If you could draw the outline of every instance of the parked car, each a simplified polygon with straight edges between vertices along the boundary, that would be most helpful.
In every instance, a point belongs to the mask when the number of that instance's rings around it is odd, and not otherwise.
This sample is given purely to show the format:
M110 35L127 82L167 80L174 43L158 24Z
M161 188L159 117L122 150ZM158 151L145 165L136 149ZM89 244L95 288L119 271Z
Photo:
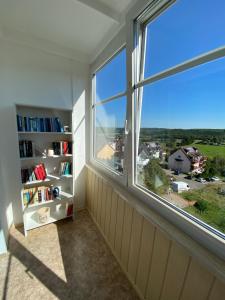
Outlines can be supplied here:
M196 181L203 183L206 183L206 180L204 178L198 177L200 178L196 178Z
M211 176L211 181L219 181L221 179L215 176L213 176L212 178Z
M178 169L174 171L175 176L176 175L179 175L180 174L180 170Z
M213 180L209 177L207 178L206 179L207 182L211 182Z

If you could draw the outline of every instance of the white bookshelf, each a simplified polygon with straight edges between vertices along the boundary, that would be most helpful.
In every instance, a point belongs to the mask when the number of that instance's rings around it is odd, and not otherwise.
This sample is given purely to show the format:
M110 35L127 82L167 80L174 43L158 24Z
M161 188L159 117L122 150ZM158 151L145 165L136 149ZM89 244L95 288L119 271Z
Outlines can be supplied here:
M38 164L43 163L45 166L47 172L47 176L45 180L41 180L29 181L23 184L21 178L21 208L23 213L24 229L25 236L29 230L69 217L73 217L73 214L68 216L68 205L73 204L73 212L74 210L74 181L73 154L57 155L48 156L48 150L52 148L52 143L55 142L65 141L72 142L72 152L73 150L72 117L72 111L52 108L36 107L30 106L16 105L16 114L24 117L43 118L59 118L63 126L69 126L69 132L49 132L27 131L17 131L18 141L18 154L21 168L31 168ZM41 199L44 201L32 203L32 202L25 206L23 200L23 196L24 190L26 190L39 187L58 187L60 191L59 197L49 200ZM19 141L26 141L31 141L33 145L33 157L20 157L19 145ZM37 211L42 207L50 207L50 217L44 224L39 222ZM72 163L72 174L60 175L60 162L68 162Z

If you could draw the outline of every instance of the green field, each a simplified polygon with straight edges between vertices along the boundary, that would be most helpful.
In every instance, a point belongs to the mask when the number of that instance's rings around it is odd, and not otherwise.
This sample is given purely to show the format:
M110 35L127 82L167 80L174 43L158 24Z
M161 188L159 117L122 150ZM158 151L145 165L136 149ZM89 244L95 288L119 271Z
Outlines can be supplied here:
M189 201L202 201L202 200L207 202L207 207L204 211L200 211L194 206L192 206L185 208L186 211L198 218L217 229L224 233L225 233L225 195L220 194L220 189L225 190L225 184L207 184L204 188L190 191L182 193L183 198Z
M224 145L218 146L210 145L198 144L194 143L190 145L193 146L197 148L203 155L209 157L207 158L212 158L216 156L224 157L225 159L225 147Z

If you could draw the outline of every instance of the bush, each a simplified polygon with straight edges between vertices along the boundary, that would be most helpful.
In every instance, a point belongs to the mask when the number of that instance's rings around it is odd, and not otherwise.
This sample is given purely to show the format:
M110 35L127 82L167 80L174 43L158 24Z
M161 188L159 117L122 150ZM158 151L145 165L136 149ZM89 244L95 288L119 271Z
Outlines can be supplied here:
M195 208L196 208L201 212L205 212L203 211L207 210L208 206L208 202L204 200L199 200L194 204Z
M188 201L200 201L202 200L201 195L198 194L194 192L189 191L187 192L183 192L181 195Z

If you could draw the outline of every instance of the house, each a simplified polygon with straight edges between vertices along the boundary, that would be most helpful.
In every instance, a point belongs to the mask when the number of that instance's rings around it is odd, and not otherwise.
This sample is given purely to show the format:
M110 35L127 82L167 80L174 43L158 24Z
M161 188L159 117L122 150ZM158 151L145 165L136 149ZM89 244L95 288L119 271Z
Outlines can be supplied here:
M177 170L183 173L187 173L191 172L197 174L203 173L206 160L206 157L203 156L196 147L182 147L170 155L168 159L168 168L172 170Z
M112 140L114 141L111 141L104 139L104 143L100 148L98 144L98 148L97 153L96 158L110 166L115 168L117 171L121 172L123 171L124 151L124 142L122 138L118 136L117 137ZM99 137L98 139L98 143L100 141Z
M140 160L144 160L148 159L148 160L153 158L158 159L160 158L161 148L159 143L155 142L144 142L139 146L138 155L138 156Z
M160 145L156 142L143 142L139 147L137 161L137 169L138 171L142 171L143 167L148 164L149 160L155 158L155 159L159 159L161 157L161 153L162 153Z

